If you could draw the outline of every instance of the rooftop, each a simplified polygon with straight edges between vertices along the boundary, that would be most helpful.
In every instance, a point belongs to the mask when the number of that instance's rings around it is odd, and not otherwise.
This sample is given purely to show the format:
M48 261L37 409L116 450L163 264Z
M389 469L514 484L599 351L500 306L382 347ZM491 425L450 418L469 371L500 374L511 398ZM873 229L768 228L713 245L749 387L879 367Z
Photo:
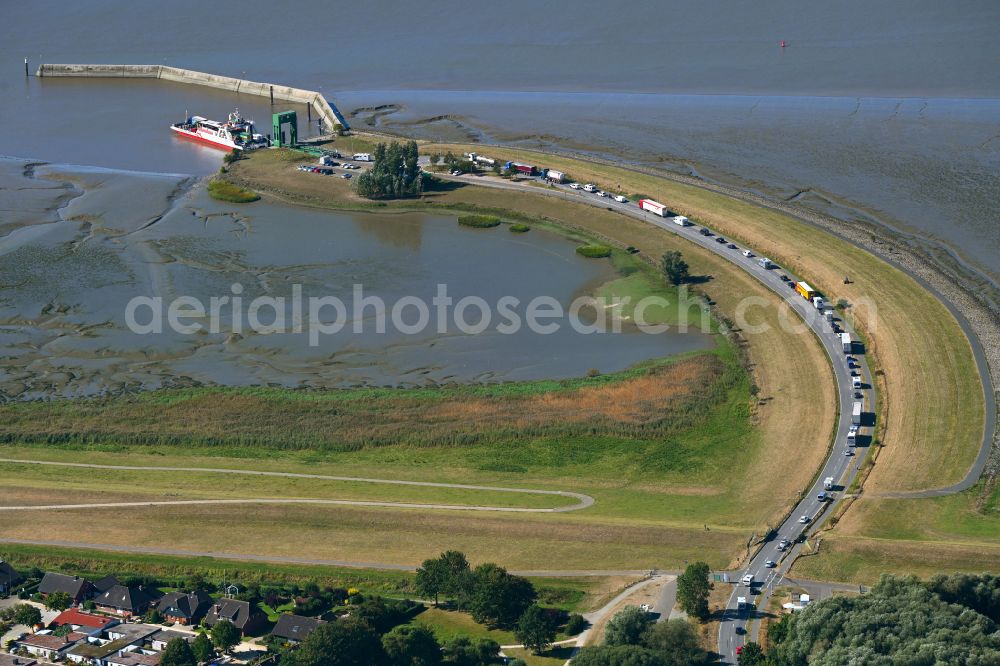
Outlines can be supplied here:
M17 642L23 645L52 650L61 650L85 638L85 634L77 632L71 632L64 637L57 636L53 634L29 634Z
M117 623L117 620L110 618L84 612L77 609L68 609L52 620L51 625L57 626L66 625L76 625L91 628L103 628Z

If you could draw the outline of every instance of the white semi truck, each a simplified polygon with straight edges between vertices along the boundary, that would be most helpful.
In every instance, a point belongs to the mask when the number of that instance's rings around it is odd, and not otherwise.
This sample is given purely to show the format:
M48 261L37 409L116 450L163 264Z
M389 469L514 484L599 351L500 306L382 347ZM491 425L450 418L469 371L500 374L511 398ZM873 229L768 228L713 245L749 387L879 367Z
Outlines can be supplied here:
M856 401L853 403L852 416L852 425L861 425L862 416L863 410L863 401Z
M643 210L651 212L662 217L666 217L668 210L666 206L651 199L639 199L639 207Z
M845 332L840 334L843 352L847 354L852 353L853 349L853 345L851 337L849 333Z

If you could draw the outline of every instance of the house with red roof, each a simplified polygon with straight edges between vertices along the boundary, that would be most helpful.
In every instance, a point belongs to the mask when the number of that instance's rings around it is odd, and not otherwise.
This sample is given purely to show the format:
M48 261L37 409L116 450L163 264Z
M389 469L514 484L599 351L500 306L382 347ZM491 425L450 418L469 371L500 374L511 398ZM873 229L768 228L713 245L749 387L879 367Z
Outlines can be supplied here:
M117 619L107 617L89 613L73 608L63 612L51 621L50 626L52 628L68 625L75 631L80 631L86 633L91 633L96 630L103 630L118 623Z

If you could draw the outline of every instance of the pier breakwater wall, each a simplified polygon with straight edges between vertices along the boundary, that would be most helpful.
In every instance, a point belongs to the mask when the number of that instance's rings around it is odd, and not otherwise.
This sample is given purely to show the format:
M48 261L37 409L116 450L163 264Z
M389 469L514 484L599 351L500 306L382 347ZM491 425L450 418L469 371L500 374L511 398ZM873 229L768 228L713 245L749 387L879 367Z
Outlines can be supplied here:
M125 78L152 78L210 87L238 93L262 96L275 100L286 101L309 105L328 129L338 125L348 129L348 124L337 108L317 92L282 85L244 80L231 77L162 65L92 64L41 64L36 71L36 77Z

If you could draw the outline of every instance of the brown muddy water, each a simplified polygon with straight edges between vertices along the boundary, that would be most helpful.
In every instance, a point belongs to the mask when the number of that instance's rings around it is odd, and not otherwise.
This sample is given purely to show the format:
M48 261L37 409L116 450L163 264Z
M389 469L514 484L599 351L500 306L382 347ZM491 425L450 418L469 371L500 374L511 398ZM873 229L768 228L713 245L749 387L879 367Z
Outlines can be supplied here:
M504 226L489 230L466 229L448 215L322 212L259 202L245 206L214 202L191 177L38 164L0 159L0 209L19 201L20 215L4 219L0 248L0 391L6 397L70 396L198 384L334 387L373 385L424 385L452 381L496 381L581 376L592 368L611 373L644 360L712 346L713 337L698 332L649 335L626 326L621 334L581 334L566 323L551 335L523 328L513 333L501 332L498 315L483 333L468 333L449 319L443 329L435 323L415 334L387 323L384 334L377 330L374 310L347 311L348 324L337 334L317 335L318 344L310 345L307 321L299 334L292 327L291 299L299 287L304 298L334 296L353 308L355 283L390 306L407 296L431 303L441 283L456 303L465 296L479 296L491 305L508 295L526 303L537 296L550 296L565 307L575 298L618 276L610 261L583 259L570 240L544 230L512 235ZM288 326L281 332L251 331L245 316L240 333L235 332L231 308L221 307L219 330L184 334L164 325L162 333L141 334L127 327L126 306L136 296L160 296L165 304L182 295L208 304L212 297L234 296L233 284L239 284L245 304L260 296L286 297ZM144 309L134 319L147 324L153 315ZM479 322L478 310L472 309L464 321ZM259 319L271 324L273 310L264 310ZM413 310L402 321L413 325L418 318ZM354 331L354 319L365 320L359 334ZM328 310L320 319L329 323L335 314Z

